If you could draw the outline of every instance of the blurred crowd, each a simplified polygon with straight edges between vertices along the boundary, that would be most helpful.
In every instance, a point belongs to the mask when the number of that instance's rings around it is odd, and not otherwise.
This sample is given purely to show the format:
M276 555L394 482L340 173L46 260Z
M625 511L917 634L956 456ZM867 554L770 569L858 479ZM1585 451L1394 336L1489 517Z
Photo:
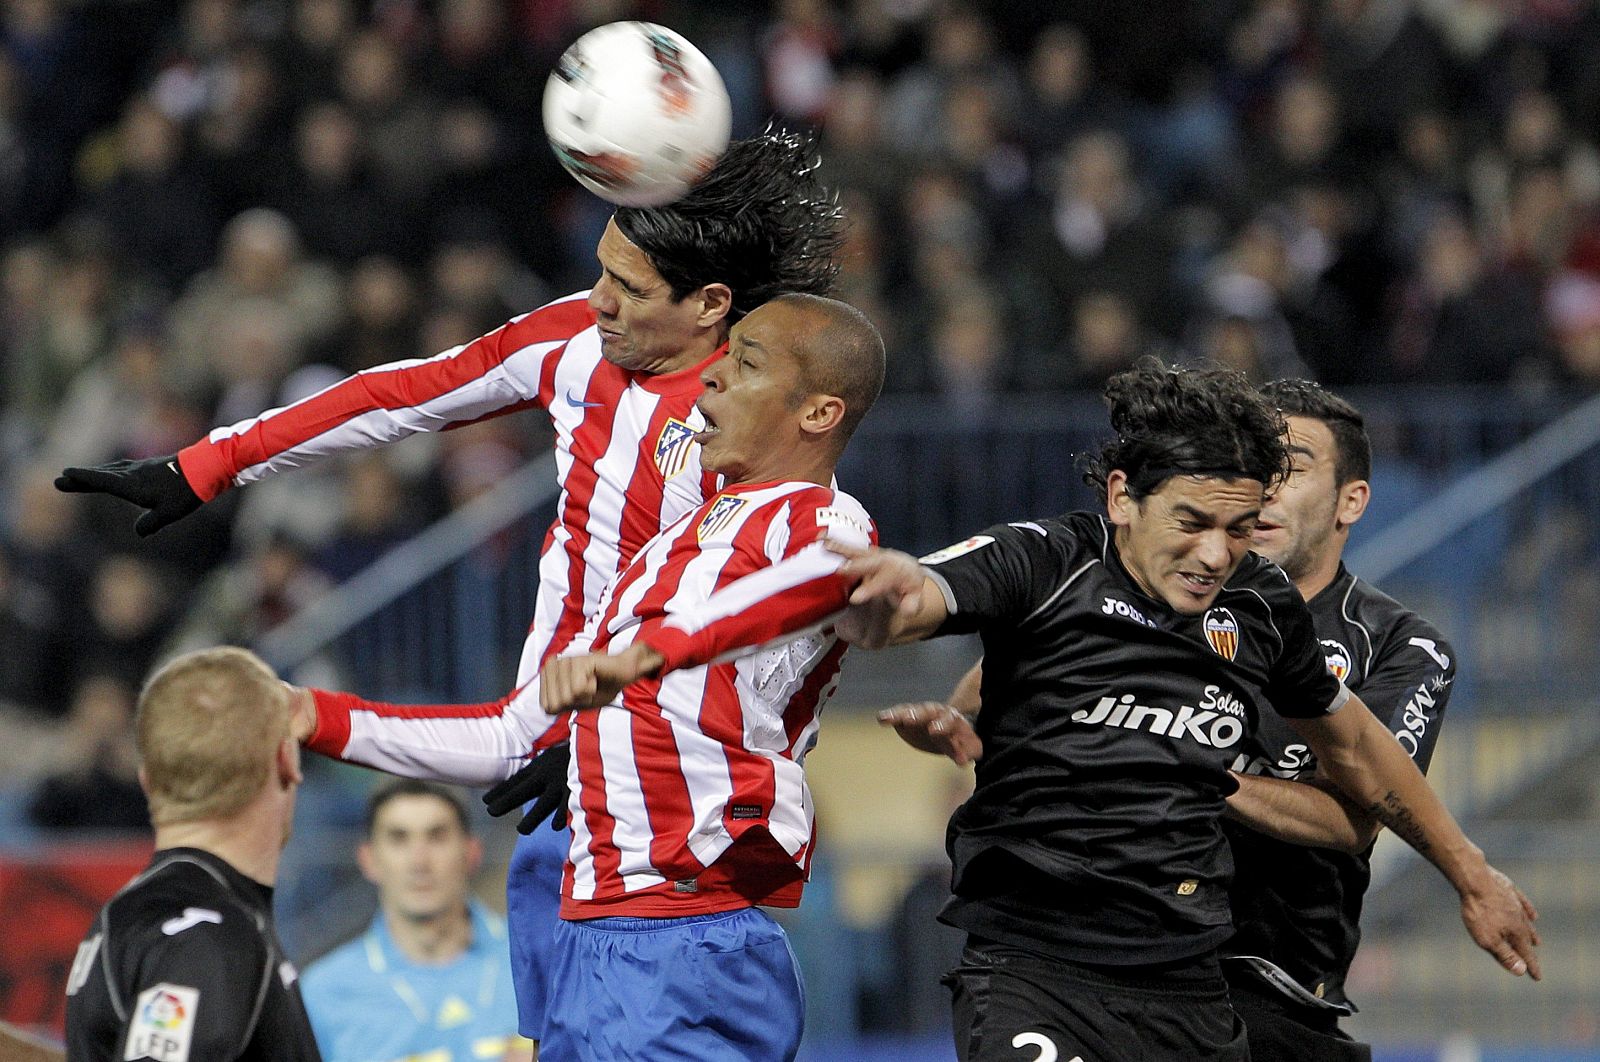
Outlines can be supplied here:
M1334 385L1487 384L1536 395L1600 387L1600 9L1594 0L1061 0L1042 2L906 0L7 0L0 8L0 705L8 731L0 773L40 787L27 813L38 827L127 825L143 815L125 739L136 683L162 653L216 641L249 642L416 530L475 496L547 442L537 417L512 417L308 471L227 497L146 543L133 539L131 508L55 493L50 480L61 466L169 454L210 428L286 402L357 369L441 352L594 278L593 249L608 211L560 172L540 133L537 104L554 57L584 29L623 17L654 18L686 33L719 65L733 97L737 136L756 133L769 116L816 131L821 162L851 221L841 292L879 323L891 347L890 388L977 417L1006 394L1093 387L1143 354L1221 361L1259 378L1306 374Z

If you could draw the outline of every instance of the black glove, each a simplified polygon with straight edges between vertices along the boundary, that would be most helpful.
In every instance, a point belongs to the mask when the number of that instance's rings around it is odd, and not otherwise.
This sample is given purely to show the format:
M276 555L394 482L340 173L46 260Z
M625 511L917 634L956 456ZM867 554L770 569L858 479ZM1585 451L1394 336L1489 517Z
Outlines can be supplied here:
M517 830L527 836L547 817L551 817L551 829L559 831L567 826L569 791L566 780L571 746L565 743L553 746L535 757L516 773L485 792L482 799L491 816L501 816L535 799L534 807L520 820Z
M72 493L106 493L147 509L135 523L135 531L141 537L146 537L199 508L203 503L184 477L175 455L144 460L123 460L88 468L68 467L55 481L56 490Z

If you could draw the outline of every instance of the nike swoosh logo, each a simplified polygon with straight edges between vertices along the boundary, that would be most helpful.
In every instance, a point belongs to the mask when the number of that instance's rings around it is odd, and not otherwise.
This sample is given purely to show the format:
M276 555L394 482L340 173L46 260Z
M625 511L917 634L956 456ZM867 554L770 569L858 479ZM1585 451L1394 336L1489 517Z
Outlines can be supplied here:
M223 920L219 912L207 909L187 907L181 915L170 919L163 923L161 927L163 934L173 936L201 923L221 924Z
M569 388L566 394L566 400L569 405L576 408L592 408L601 407L604 403L586 401L575 397L573 391Z
M168 461L167 466L177 475L182 476L182 473L176 461Z

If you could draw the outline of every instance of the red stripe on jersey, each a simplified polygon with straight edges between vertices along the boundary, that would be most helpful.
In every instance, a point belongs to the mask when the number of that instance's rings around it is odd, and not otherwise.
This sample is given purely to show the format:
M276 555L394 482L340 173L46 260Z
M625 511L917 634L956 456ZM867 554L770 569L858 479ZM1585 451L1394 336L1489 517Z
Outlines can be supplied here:
M203 438L180 452L179 461L196 494L207 502L228 488L242 470L257 465L369 412L418 407L486 375L512 355L535 343L564 341L594 321L594 314L581 299L543 308L475 340L453 356L390 369L359 373L270 417L260 418L241 433L215 441Z
M671 881L692 879L706 868L693 857L685 842L693 828L694 821L691 794L680 762L679 751L670 723L663 715L657 701L659 682L652 682L650 695L642 698L624 698L624 704L629 709L634 762L643 793L647 795L646 808L651 834L649 847L651 864ZM597 873L597 897L606 883Z
M359 699L350 695L313 689L311 693L315 704L317 716L315 728L304 745L311 750L332 758L339 758L347 747L350 735L349 710Z
M784 606L781 610L755 608L719 619L692 633L680 631L667 623L641 626L641 634L635 639L662 654L665 659L661 670L668 671L710 662L740 647L763 645L822 621L847 606L850 588L843 575L832 573L824 577L810 580L782 590Z
M584 824L590 835L587 848L594 865L597 891L619 881L620 853L613 839L615 821L609 811L597 711L583 711L576 714L573 724L573 749L580 782L578 801ZM571 858L569 862L565 895L571 896ZM648 686L654 691L656 680L643 680L632 688ZM627 690L623 695L627 703Z

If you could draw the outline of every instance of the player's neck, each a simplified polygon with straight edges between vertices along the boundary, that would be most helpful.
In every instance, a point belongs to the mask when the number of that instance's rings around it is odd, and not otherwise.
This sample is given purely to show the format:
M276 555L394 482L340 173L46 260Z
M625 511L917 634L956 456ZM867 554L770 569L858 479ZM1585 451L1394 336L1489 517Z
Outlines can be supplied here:
M471 944L472 930L469 907L464 903L458 907L429 918L410 918L395 912L385 911L385 923L400 952L413 962L429 964L442 964L453 960L465 952Z
M1307 570L1294 580L1295 585L1304 600L1309 602L1334 582L1338 575L1342 557L1342 549L1328 551L1327 555L1309 566Z
M205 851L223 860L243 875L266 886L274 886L282 849L282 827L279 821L260 814L253 814L248 807L244 813L223 819L209 819L167 824L155 829L155 844L158 849L185 847Z

